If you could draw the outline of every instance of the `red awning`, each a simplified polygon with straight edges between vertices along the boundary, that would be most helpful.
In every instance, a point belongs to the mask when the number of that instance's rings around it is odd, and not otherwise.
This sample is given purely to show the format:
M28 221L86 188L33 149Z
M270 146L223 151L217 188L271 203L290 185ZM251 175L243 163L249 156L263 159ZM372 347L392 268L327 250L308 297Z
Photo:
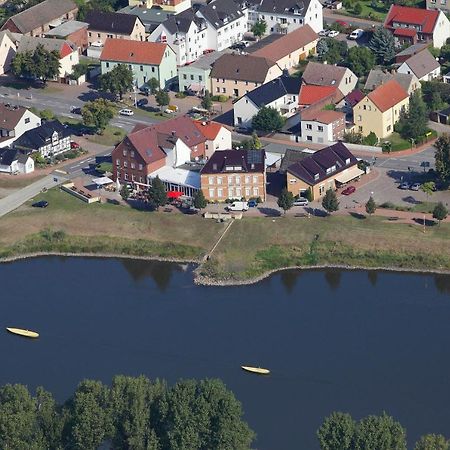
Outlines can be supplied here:
M170 199L176 199L183 195L183 192L177 191L168 191L167 193L167 197Z

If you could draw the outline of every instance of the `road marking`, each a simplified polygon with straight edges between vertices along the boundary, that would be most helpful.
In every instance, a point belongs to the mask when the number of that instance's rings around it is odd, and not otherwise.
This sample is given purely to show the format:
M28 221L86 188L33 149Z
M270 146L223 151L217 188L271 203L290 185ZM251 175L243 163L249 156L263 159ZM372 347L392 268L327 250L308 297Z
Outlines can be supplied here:
M68 174L68 172L60 169L56 169L53 171L59 173L64 174Z

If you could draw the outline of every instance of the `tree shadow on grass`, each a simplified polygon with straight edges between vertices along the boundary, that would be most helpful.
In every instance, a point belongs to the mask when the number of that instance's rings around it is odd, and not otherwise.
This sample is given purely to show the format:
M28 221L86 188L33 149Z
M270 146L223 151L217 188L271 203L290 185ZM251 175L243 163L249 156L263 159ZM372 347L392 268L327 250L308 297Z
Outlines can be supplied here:
M425 226L428 227L436 226L437 225L436 221L427 219L425 219ZM418 224L423 226L424 222L424 221L423 217L417 217L413 218L413 221Z
M363 214L355 212L349 212L350 216L356 219L362 220L366 219L366 216Z
M267 217L278 217L282 215L282 212L274 208L266 207L258 207L258 211L265 215Z

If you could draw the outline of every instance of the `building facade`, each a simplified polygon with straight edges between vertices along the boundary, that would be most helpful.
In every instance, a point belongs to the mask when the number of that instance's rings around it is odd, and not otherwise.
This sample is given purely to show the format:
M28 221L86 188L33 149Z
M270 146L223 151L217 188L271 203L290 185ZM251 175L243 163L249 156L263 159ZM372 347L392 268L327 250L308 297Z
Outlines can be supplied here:
M40 126L41 124L41 118L36 115L29 110L21 106L0 103L0 148L6 147L10 145L23 134L27 131Z
M14 57L16 53L16 47L12 38L8 31L0 32L0 76L10 71L11 62Z
M320 144L327 144L338 141L342 139L346 128L345 121L345 114L337 111L321 111L311 114L302 114L301 123L301 141Z

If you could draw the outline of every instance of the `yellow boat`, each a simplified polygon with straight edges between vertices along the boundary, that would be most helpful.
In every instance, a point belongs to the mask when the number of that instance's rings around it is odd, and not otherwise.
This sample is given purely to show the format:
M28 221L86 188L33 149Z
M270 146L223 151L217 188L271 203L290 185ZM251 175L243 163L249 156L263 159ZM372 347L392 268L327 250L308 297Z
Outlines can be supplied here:
M40 335L36 332L30 330L17 328L7 327L7 331L11 333L30 338L38 338L39 336Z
M245 366L241 366L242 369L249 372L259 374L266 375L270 373L270 370L268 369L257 367Z

